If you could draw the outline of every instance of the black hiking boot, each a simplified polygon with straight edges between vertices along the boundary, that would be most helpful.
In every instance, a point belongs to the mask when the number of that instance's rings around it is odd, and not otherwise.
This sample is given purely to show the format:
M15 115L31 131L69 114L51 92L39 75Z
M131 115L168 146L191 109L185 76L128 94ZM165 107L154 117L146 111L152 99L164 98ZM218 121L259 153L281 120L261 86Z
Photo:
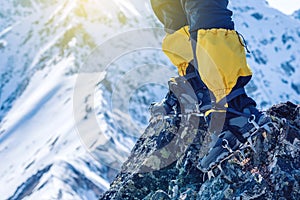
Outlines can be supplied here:
M199 159L198 167L201 171L206 172L211 172L213 168L218 166L224 161L230 158L234 153L247 147L254 149L252 142L252 137L262 128L269 132L269 126L271 122L270 118L264 114L260 112L253 106L244 109L240 116L238 116L228 119L226 119L224 129L219 135L216 142L213 146L204 157Z
M198 74L193 74L191 73L185 76L180 76L175 78L171 78L168 82L169 87L169 91L165 98L160 102L152 103L149 108L150 113L152 117L174 115L186 114L195 113L203 113L208 110L211 109L211 105L209 92L202 82Z

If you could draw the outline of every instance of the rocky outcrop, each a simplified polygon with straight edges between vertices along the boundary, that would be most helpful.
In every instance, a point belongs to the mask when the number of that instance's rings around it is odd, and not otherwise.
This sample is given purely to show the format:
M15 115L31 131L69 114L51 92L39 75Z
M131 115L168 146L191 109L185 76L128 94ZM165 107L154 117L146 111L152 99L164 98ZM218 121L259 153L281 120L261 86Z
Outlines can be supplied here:
M123 165L121 171L112 183L110 189L102 195L101 200L120 199L142 199L146 200L195 199L300 199L300 106L289 102L283 104L275 105L266 112L271 116L274 126L271 126L271 134L261 130L255 138L254 149L248 147L243 151L244 155L238 153L226 161L221 164L221 169L217 168L213 170L214 177L208 178L208 174L204 173L197 169L196 165L201 154L207 133L205 124L200 117L192 116L188 119L182 119L179 128L176 128L179 122L174 119L160 120L151 123L137 142L128 159Z

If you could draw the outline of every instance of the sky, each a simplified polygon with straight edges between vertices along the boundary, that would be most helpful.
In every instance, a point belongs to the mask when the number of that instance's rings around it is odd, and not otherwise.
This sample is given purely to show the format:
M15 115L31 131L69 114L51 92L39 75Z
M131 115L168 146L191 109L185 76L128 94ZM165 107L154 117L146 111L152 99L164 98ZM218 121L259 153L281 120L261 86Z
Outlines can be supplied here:
M284 13L288 14L292 14L294 11L300 9L300 0L267 0L270 6L275 8L279 10Z

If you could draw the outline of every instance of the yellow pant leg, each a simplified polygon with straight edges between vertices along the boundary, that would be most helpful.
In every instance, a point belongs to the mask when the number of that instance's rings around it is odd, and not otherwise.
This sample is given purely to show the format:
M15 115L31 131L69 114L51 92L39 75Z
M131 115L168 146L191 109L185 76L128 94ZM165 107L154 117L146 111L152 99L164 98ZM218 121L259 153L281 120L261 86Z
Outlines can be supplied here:
M188 63L193 59L193 53L191 44L190 39L190 35L188 30L188 26L186 26L182 28L171 34L166 34L162 44L162 49L163 51L174 65L178 68L178 74L182 76L186 74L186 68L188 67Z
M218 102L229 94L234 86L235 86L239 77L244 76L248 76L252 75L251 69L249 67L246 62L246 57L244 47L241 43L240 37L236 32L232 30L218 29L210 29L208 30L199 30L198 32L196 50L196 54L198 65L198 69L201 77L203 81L216 98L217 103Z

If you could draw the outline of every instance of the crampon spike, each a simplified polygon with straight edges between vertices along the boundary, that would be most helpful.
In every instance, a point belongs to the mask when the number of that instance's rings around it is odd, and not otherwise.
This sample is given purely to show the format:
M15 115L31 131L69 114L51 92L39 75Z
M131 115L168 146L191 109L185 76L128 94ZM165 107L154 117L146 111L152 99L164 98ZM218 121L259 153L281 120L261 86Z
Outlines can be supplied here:
M239 153L242 158L242 160L245 160L246 157L243 151L239 150L236 152Z
M215 176L212 170L211 170L207 172L208 174L208 178L210 181L212 177L213 179Z
M268 133L269 133L270 135L271 131L269 124L265 124L264 126L263 124L263 129ZM272 125L274 124L272 123L271 123Z
M249 142L249 147L256 153L257 153L255 148L254 147L252 140L252 139L250 136L247 140L248 144Z
M221 166L221 163L217 165L218 168L221 172L222 174L224 172Z

